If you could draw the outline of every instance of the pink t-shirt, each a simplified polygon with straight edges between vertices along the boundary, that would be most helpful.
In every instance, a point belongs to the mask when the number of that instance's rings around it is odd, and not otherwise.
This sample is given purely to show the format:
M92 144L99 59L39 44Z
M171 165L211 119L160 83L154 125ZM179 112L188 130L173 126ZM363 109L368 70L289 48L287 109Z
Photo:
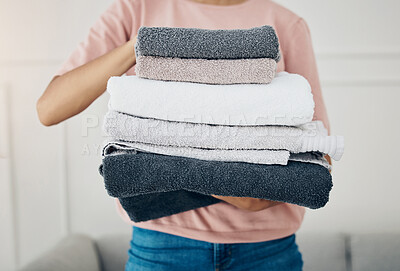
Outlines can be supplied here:
M249 28L264 25L272 25L275 29L279 38L282 57L278 65L278 71L285 71L302 75L310 82L315 102L315 112L314 119L322 120L329 131L330 129L322 94L309 30L307 25L303 19L285 8L269 0L248 0L242 3L229 6L219 6L195 2L187 0L115 0L111 6L106 10L90 30L88 36L76 49L55 74L60 75L92 60L123 44L136 35L139 27L144 26L190 27L212 29L226 29ZM297 231L303 220L305 209L299 206L285 203L271 208L255 212L243 210L225 202L221 202L216 204L153 220L137 223L132 222L117 200L117 210L127 222L138 227L159 231L208 242L221 243L238 243L267 241L287 236ZM126 75L135 75L133 66Z

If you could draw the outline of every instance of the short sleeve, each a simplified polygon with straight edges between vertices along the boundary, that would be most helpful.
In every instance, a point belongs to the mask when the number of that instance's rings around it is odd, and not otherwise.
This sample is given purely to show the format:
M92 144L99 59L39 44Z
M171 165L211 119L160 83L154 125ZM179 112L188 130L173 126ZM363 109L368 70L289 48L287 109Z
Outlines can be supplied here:
M79 44L58 70L55 75L61 75L90 61L100 56L125 43L130 39L133 27L134 15L132 0L115 0L100 17L90 29L86 39Z
M330 126L323 97L318 73L315 56L312 44L311 36L309 28L304 19L300 18L290 29L285 37L285 42L282 48L285 61L285 70L290 73L300 74L308 80L311 86L315 104L314 120L322 120L330 135Z

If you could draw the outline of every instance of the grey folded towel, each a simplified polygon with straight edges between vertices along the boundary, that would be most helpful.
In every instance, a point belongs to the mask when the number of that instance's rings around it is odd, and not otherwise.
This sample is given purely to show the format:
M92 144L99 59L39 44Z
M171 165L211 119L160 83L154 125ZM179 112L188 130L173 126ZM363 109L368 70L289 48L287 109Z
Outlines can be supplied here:
M248 83L267 84L271 82L275 75L276 71L276 61L268 58L244 59L197 59L177 58L150 56L138 56L136 60L135 72L137 76L154 80L175 81L214 84L244 84Z
M241 157L240 152L231 154L224 154L225 159L214 155L210 155L209 151L213 152L213 150L184 148L178 147L160 146L143 143L129 142L118 140L111 140L104 145L102 153L103 156L129 153L138 151L143 152L147 152L172 156L178 156L198 159L203 160L234 162L242 162L258 164L265 164L269 165L273 164L278 165L286 165L289 160L294 161L312 163L318 164L323 166L330 170L331 166L325 158L322 153L318 152L292 153L285 151L275 151L271 150L261 151L250 151L244 150Z
M159 120L135 116L117 112L110 109L104 117L103 130L107 136L126 142L145 143L153 145L169 147L184 147L201 149L220 150L253 150L246 153L254 159L242 160L236 159L233 161L251 162L262 161L266 164L277 163L282 160L277 156L275 162L266 151L266 153L258 152L258 155L254 155L254 150L285 150L294 153L302 153L314 151L329 154L334 160L339 160L343 154L344 144L343 137L339 136L328 136L328 133L321 121L313 121L296 127L290 126L268 126L264 125L256 126L235 126L200 124ZM165 154L179 155L175 152L164 153L149 149L143 151ZM198 156L186 156L188 157L204 159ZM240 154L239 157L245 158L244 154ZM232 161L232 159L227 159L224 161ZM256 158L261 155L262 159ZM279 155L282 158L286 156Z
M235 162L207 161L189 158L162 155L150 153L139 152L105 156L99 170L104 177L105 187L111 197L123 198L152 193L185 190L208 195L212 194L226 196L259 198L296 204L313 209L321 208L328 202L330 191L333 185L330 173L325 167L315 164L290 161L286 166L276 165L263 165Z
M140 222L159 218L172 215L210 205L220 202L220 200L214 197L184 190L178 190L178 191L155 193L145 194L124 198L120 198L119 200L122 206L129 216L132 221L136 222Z
M173 156L185 157L203 160L234 162L241 162L261 164L273 164L286 165L291 154L285 150L228 150L208 149L185 147L163 146L145 143L121 141L121 140L112 139L103 147L103 154L107 156L107 153L130 150L134 150Z
M266 58L270 58L279 61L280 58L278 37L273 27L267 25L248 29L219 30L213 30L193 28L157 27L149 27L143 26L139 28L135 50L137 56L145 55L150 56L189 58L216 59Z

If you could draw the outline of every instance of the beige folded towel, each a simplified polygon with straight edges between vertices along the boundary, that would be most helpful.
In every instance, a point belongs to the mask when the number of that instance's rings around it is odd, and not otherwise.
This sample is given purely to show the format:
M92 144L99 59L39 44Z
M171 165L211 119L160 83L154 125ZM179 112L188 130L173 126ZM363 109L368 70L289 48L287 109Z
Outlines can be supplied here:
M175 81L214 84L240 84L251 83L266 84L271 82L275 75L277 65L275 60L267 58L239 59L219 59L215 60L182 58L175 58L151 56L138 56L135 70L137 76L150 79L169 81Z

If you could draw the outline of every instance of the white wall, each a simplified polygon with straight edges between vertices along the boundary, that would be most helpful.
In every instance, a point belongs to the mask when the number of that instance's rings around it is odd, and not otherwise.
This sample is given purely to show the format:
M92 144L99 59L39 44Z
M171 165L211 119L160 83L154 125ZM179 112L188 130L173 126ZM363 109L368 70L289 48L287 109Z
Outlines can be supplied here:
M60 125L49 128L42 127L36 118L35 103L59 65L85 36L89 28L103 10L110 4L112 0L68 0L0 0L0 230L0 270L12 270L36 257L69 232L83 232L94 236L117 232L130 232L130 228L121 221L115 211L113 201L105 192L101 178L95 169L101 163L98 148L102 140L100 125L90 129L86 137L82 130L83 125L101 119L106 107L107 97L103 96L83 113ZM393 27L400 24L400 19L397 15L400 5L397 0L386 0L384 4L376 0L330 1L308 0L280 0L280 2L305 18L311 29L327 106L333 133L344 135L346 139L346 151L342 160L333 167L334 187L329 205L322 209L308 212L301 231L366 232L397 231L400 227L400 206L396 200L400 186L400 174L397 168L397 156L400 150L400 127L398 119L400 115L400 32Z

